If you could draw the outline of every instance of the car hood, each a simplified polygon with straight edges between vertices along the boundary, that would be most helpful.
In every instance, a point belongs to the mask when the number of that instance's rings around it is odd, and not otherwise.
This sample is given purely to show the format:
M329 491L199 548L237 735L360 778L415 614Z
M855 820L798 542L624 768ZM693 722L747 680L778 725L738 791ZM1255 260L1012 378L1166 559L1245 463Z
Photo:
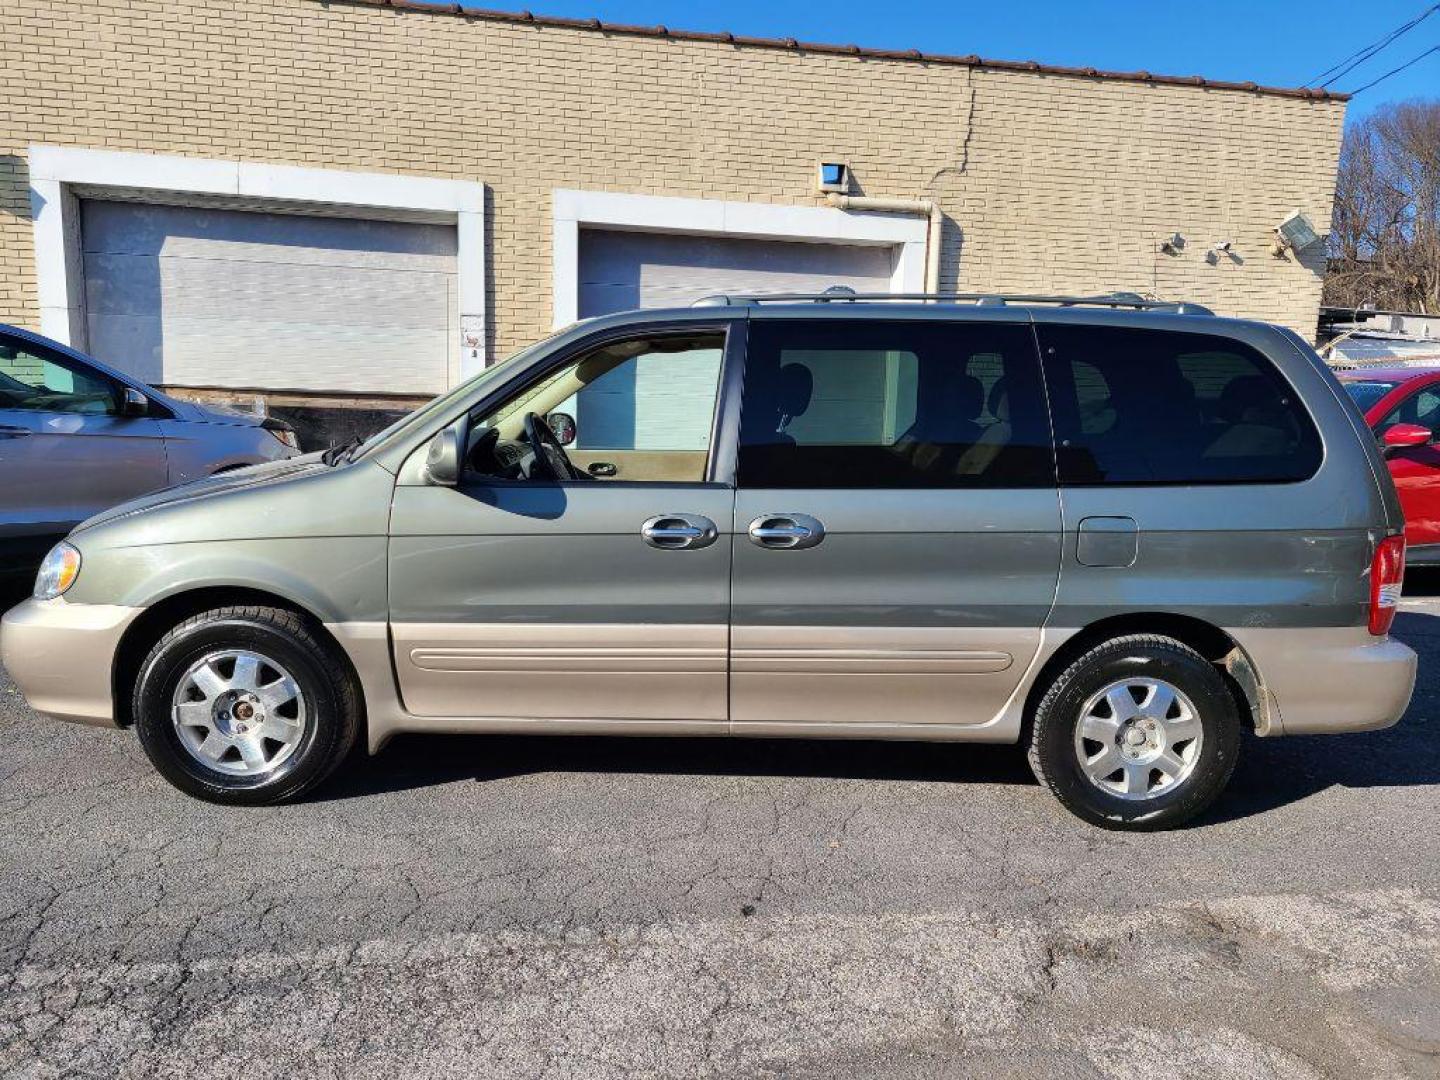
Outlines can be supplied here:
M78 533L118 519L161 507L173 507L243 490L263 488L291 481L302 476L329 472L331 468L322 461L322 451L235 469L213 476L157 491L120 504L82 521L71 533Z
M220 424L232 426L259 426L266 418L262 415L239 407L220 404L203 405L189 401L175 401L171 399L178 418L193 422Z

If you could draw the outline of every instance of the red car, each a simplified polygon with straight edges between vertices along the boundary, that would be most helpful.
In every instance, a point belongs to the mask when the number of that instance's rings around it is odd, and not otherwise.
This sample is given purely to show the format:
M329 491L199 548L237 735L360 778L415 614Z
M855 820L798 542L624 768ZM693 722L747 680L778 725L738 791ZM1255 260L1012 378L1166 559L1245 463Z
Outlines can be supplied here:
M1407 565L1440 565L1440 446L1440 369L1399 368L1389 369L1374 368L1336 372L1343 385L1363 411L1366 420L1381 442L1400 497L1406 521Z

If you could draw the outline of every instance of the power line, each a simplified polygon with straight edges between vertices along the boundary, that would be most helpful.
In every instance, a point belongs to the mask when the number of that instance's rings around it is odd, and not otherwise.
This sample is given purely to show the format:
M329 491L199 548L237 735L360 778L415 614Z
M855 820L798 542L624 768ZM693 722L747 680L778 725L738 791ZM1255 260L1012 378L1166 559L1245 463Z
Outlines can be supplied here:
M1440 3L1435 3L1407 22L1400 25L1376 41L1352 54L1308 81L1306 87L1316 82L1322 89L1347 74L1376 55L1402 36L1412 30L1431 15L1440 10Z
M1355 70L1360 66L1367 62L1405 34L1412 30L1440 8L1440 4L1435 4L1414 19L1393 31L1374 46L1330 76L1321 85L1322 89L1327 87Z
M1440 43L1414 57L1410 60L1368 83L1350 92L1352 97L1370 88L1413 65L1431 54L1440 53Z

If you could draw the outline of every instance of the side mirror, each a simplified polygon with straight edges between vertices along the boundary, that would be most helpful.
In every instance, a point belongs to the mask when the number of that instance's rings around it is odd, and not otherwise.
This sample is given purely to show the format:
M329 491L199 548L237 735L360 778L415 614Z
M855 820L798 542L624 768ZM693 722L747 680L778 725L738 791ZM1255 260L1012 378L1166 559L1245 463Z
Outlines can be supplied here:
M121 415L127 417L142 417L148 415L150 410L150 403L145 394L138 390L127 386L123 391L121 407Z
M427 483L434 486L456 486L460 478L464 455L464 447L469 421L467 416L439 432L433 437L428 447L424 470L424 477Z
M1420 425L1405 423L1397 423L1387 428L1381 435L1382 446L1388 454L1405 448L1427 445L1435 439L1431 430Z
M569 414L560 412L551 412L546 419L548 424L561 446L567 446L573 444L577 436L577 425L574 417Z

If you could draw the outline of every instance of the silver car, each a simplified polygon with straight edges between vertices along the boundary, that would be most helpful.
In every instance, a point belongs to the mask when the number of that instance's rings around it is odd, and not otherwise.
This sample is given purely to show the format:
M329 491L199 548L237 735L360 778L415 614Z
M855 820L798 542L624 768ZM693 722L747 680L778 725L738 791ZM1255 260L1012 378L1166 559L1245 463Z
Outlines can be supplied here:
M320 783L359 741L375 753L397 732L602 733L1021 742L1041 782L1077 815L1102 827L1146 829L1178 824L1210 805L1227 783L1247 730L1263 737L1385 728L1402 716L1413 688L1416 655L1390 636L1405 555L1400 506L1373 436L1324 363L1290 330L1214 317L1196 307L1117 299L940 297L917 304L827 294L817 298L717 298L697 308L620 314L578 324L496 366L359 446L191 484L114 509L81 525L45 559L33 599L4 616L3 663L41 714L135 730L155 767L182 790L220 803L261 804L294 797Z
M46 551L81 521L110 506L157 489L243 466L284 459L298 452L294 431L281 421L179 401L52 340L14 327L0 324L0 575L32 574Z

